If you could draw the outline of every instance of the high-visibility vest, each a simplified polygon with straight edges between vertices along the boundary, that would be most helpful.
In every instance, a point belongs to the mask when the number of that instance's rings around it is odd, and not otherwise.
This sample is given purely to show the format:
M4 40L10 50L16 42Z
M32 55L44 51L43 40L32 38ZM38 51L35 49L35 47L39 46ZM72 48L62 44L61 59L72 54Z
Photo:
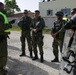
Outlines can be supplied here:
M70 21L70 19L65 17L64 16L63 20L68 21L66 22Z
M0 13L4 18L4 24L9 24L8 20L6 16L6 15L1 12ZM7 30L3 30L5 31L3 32L10 33L10 30L8 29Z

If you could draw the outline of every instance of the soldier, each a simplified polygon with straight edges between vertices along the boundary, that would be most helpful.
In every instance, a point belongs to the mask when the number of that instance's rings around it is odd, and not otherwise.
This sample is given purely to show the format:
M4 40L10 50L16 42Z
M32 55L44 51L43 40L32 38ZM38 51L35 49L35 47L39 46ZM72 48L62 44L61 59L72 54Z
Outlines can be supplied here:
M22 17L18 23L18 25L21 29L21 38L20 36L21 43L22 49L21 47L22 52L20 56L25 56L26 55L25 50L25 39L27 39L28 47L30 54L31 59L32 57L32 48L31 39L30 28L32 21L32 20L28 15L28 11L26 10L25 9Z
M38 10L36 10L35 13L35 18L33 20L33 24L32 29L33 27L32 32L32 39L33 47L34 55L35 55L33 59L31 60L35 60L38 59L37 49L37 45L39 47L40 57L40 62L43 62L43 36L42 31L45 25L45 23L43 19L40 15L40 11Z
M0 75L6 75L6 73L4 69L5 65L6 67L7 59L7 37L10 32L9 27L10 29L10 25L6 16L6 11L4 9L4 5L1 1L0 3Z
M58 46L60 46L60 51L62 51L63 42L64 38L65 30L63 27L65 23L65 21L63 19L63 14L64 16L63 12L59 11L55 14L57 18L57 20L54 24L54 28L52 29L51 34L52 35L54 39L52 45L53 49L53 53L55 57L55 59L50 62L58 62L59 61L58 58L58 53L59 49L58 51Z

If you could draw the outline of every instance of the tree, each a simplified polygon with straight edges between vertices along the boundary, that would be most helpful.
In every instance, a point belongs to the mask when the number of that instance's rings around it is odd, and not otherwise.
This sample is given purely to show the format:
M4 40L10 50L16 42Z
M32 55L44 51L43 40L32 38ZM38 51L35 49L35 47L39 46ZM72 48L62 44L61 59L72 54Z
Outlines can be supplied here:
M3 1L5 2L5 9L7 10L7 14L13 15L15 12L16 11L20 11L20 9L16 2L16 0L7 0Z

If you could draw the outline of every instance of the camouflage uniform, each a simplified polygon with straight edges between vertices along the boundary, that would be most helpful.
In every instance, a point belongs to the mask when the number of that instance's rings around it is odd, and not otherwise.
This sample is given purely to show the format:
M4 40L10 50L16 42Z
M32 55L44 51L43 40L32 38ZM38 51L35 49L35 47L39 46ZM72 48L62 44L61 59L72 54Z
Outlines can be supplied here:
M42 19L39 15L38 19L33 18L35 19L33 19L33 24L32 28L35 29L37 29L37 32L32 31L32 38L33 50L35 55L34 59L35 57L39 57L37 55L37 46L38 46L41 57L43 57L43 52L44 54L43 49L43 36L42 31L45 25L45 23L43 19L43 17Z
M62 53L62 50L64 38L65 31L64 27L65 21L61 18L63 17L63 13L60 11L59 10L56 14L56 15L58 19L54 24L54 27L51 32L52 36L53 36L54 33L55 35L52 45L53 49L53 53L55 57L54 61L53 59L52 62L56 62L59 61L58 58L58 53L59 49L58 51L58 46L60 46L60 50Z
M30 52L30 56L32 57L32 45L31 38L30 27L32 19L31 18L27 16L26 18L24 17L22 17L18 23L19 27L20 25L21 31L21 38L20 36L21 44L22 49L21 47L22 53L21 55L23 56L26 55L25 52L25 40L27 40L29 52Z
M65 30L61 30L61 31L59 31L62 27L63 26L65 21L64 20L58 21L55 22L55 27L57 28L58 27L59 27L58 30L56 31L56 33L57 34L56 37L54 38L53 43L52 42L53 52L55 57L58 57L58 51L59 51L58 49L58 46L60 46L60 51L62 52L62 46L63 46L64 34L65 34ZM59 32L58 32L59 31Z

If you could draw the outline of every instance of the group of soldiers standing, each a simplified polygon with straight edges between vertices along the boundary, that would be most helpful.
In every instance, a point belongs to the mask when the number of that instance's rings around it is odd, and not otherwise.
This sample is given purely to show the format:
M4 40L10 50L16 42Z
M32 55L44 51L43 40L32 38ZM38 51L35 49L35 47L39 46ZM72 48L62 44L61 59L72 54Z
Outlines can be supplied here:
M25 39L27 39L28 47L29 53L30 51L30 58L31 56L32 60L34 60L38 59L38 54L37 47L38 45L40 56L40 62L43 62L44 61L43 54L44 54L43 49L43 43L44 45L43 40L44 36L43 35L43 30L45 26L45 23L43 19L40 15L40 11L38 10L35 11L35 16L32 20L28 15L28 11L26 10L24 10L24 15L20 20L18 23L18 24L21 29L21 35L20 39L21 41L21 45L22 49L21 47L22 52L20 56L26 56L25 49ZM64 13L61 11L57 11L55 15L56 15L57 20L54 22L54 26L51 30L51 34L53 38L52 46L53 48L53 53L55 57L51 62L59 62L58 56L59 54L58 55L59 51L58 46L60 47L60 52L62 53L63 46L65 34L67 29L72 29L70 30L75 31L76 29L76 25L75 27L76 23L76 8L74 8L73 10L72 8L71 14L71 16L72 14L71 19L67 18L67 14L66 17L64 17ZM32 52L34 52L34 58L32 53ZM74 24L74 28L73 26Z
M18 25L21 29L21 35L20 39L21 43L21 47L22 53L21 52L20 57L25 56L26 56L25 40L27 40L29 53L30 57L30 59L31 57L33 61L34 60L38 59L38 54L37 47L38 45L40 56L40 62L43 62L44 61L43 54L44 56L43 47L43 43L44 45L43 40L44 36L43 35L43 30L45 26L45 24L44 20L40 15L40 11L38 10L35 11L35 17L33 19L28 16L28 10L24 10L23 16L21 18L18 23ZM76 8L74 8L71 13L73 17L72 17L70 21L68 22L64 20L63 21L63 17L64 15L62 11L60 11L56 12L57 21L55 23L54 21L54 26L51 31L51 34L54 39L52 45L53 49L53 53L55 57L55 59L50 62L59 62L58 57L58 46L60 46L60 52L62 52L62 50L64 38L66 28L72 29L70 28L68 28L72 25L76 25ZM11 23L9 23L5 14L4 5L1 1L0 4L0 75L6 75L6 73L4 69L5 66L7 61L7 39L9 32L10 34L9 28L11 28ZM34 56L33 58L33 54L34 52Z
M28 45L28 49L30 53L30 58L31 56L32 60L34 60L38 59L38 55L37 46L39 47L40 57L40 62L41 62L45 61L43 59L43 36L44 38L43 33L43 28L45 27L45 23L43 19L40 15L40 11L38 10L35 11L35 16L32 20L28 15L28 10L24 10L23 16L22 17L18 23L18 25L21 29L21 38L20 36L21 44L21 48L22 52L20 56L26 56L25 47L25 40L27 40ZM33 53L31 52L34 52L34 56L33 58Z

